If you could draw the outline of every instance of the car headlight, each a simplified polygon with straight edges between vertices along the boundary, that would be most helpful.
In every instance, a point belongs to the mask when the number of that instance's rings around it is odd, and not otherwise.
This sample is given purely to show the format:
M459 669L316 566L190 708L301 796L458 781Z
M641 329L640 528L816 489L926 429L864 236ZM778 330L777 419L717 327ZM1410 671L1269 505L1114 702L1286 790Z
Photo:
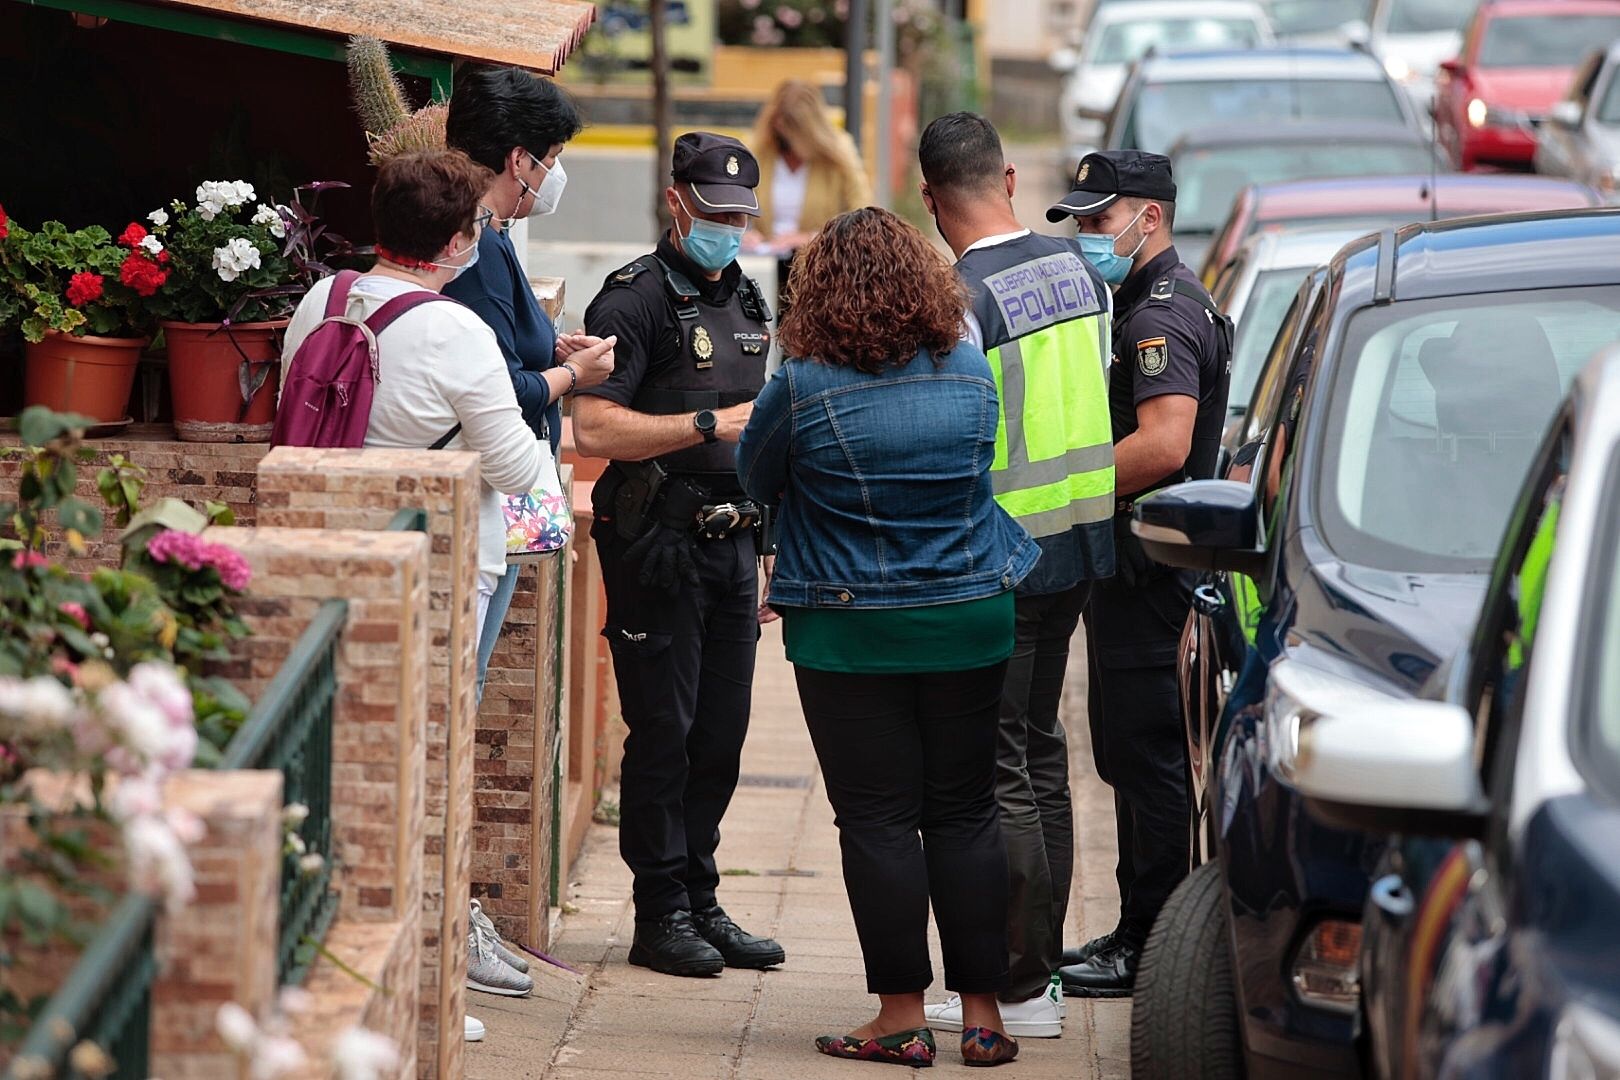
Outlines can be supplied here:
M1467 107L1467 120L1472 127L1527 128L1532 124L1531 114L1522 111L1487 105L1483 100L1476 98L1470 101Z
M1485 102L1478 98L1473 98L1467 105L1466 113L1469 124L1473 127L1478 128L1485 126L1490 111Z
M1262 751L1271 774L1291 783L1299 759L1301 726L1320 715L1330 714L1351 704L1392 700L1391 696L1367 685L1308 666L1296 660L1283 660L1274 665L1268 678Z
M1414 73L1410 64L1400 56L1391 55L1384 58L1384 68L1391 79L1397 82L1404 83L1411 79Z
M1547 1070L1548 1080L1592 1080L1620 1075L1620 1023L1613 1017L1578 1002L1565 1008L1556 1027Z

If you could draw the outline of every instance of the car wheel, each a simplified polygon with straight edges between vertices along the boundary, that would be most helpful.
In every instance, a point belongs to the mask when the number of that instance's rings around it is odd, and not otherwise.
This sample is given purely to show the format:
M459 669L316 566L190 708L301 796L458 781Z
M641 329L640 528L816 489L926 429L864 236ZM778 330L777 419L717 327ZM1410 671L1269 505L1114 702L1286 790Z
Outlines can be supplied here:
M1228 943L1219 863L1205 863L1183 881L1163 908L1147 942L1138 972L1132 1007L1131 1052L1132 1075L1157 1080L1241 1080L1245 1073L1238 1019L1235 982Z

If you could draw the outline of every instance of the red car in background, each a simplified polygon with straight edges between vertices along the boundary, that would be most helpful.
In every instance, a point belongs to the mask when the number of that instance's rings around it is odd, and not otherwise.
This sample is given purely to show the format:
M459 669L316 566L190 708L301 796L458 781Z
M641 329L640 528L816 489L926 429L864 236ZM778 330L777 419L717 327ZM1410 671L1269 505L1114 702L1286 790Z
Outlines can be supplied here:
M1460 56L1441 63L1436 85L1435 116L1437 136L1457 167L1466 170L1484 164L1529 168L1536 148L1536 129L1569 89L1575 69L1587 55L1620 37L1620 0L1485 0L1466 29Z
M1432 178L1427 175L1380 176L1279 182L1249 186L1240 193L1209 249L1200 274L1206 286L1212 286L1220 272L1250 235L1272 229L1333 228L1374 230L1421 221L1487 214L1578 208L1603 204L1598 194L1583 184L1551 177L1445 173Z

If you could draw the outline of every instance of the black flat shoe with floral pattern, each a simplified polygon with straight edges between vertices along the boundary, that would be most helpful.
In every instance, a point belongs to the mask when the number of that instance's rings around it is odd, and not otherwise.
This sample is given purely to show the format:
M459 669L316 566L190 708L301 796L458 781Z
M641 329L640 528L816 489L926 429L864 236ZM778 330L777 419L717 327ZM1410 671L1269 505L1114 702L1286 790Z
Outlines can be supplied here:
M863 1039L847 1035L827 1035L816 1038L816 1047L820 1053L839 1058L920 1067L932 1066L935 1055L935 1043L932 1031L926 1027L887 1036Z
M973 1067L990 1067L1012 1062L1018 1054L1018 1043L1012 1038L986 1027L973 1027L963 1031L961 1046L965 1065Z

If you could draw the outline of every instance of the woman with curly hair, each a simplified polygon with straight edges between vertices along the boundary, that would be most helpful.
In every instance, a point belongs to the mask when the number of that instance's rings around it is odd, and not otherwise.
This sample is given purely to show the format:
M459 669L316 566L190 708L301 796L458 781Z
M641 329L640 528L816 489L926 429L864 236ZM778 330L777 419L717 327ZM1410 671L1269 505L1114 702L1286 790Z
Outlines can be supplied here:
M933 980L925 930L931 901L941 937L946 986L963 998L963 1058L970 1064L999 1064L1015 1057L1018 1045L1004 1034L996 997L1008 977L1006 856L994 793L998 706L1014 635L1014 589L1039 558L1036 543L994 502L988 470L997 450L997 390L985 355L959 337L967 295L952 269L917 230L887 211L867 207L836 217L802 250L793 275L798 292L779 334L788 359L759 395L738 451L739 476L750 497L778 507L778 558L766 601L782 614L787 653L840 833L845 881L878 1016L850 1033L820 1037L817 1049L832 1056L913 1064L932 1063L935 1043L924 1019L923 994Z

